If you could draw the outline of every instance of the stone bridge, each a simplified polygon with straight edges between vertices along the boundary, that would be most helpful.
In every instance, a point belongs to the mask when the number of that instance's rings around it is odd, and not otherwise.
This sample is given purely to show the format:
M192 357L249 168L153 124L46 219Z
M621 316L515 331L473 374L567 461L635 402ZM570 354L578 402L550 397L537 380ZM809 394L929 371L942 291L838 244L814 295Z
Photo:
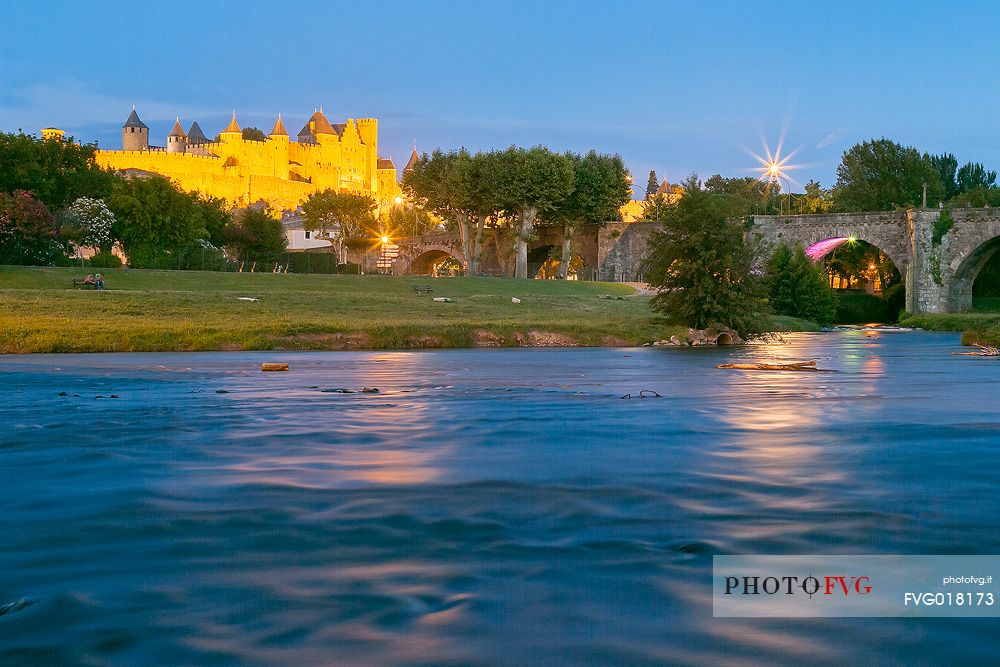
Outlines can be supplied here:
M616 282L641 281L641 262L645 258L648 235L657 225L650 223L636 223L608 222L580 226L572 236L571 249L573 254L583 260L584 267L581 278ZM399 255L393 265L393 273L400 275L415 275L428 274L435 263L451 256L467 268L469 259L464 256L458 231L396 239L399 249ZM508 276L513 275L513 240L496 230L487 228L483 235L483 254L480 260L480 268L483 275ZM551 253L557 253L561 250L562 234L559 228L539 227L529 246L529 271L533 276Z
M941 221L942 209L917 209L895 212L774 216L755 216L753 229L768 246L801 244L805 249L825 240L840 238L854 238L871 243L891 259L905 279L906 293L906 308L911 312L951 312L972 310L972 285L983 266L1000 248L1000 209L996 208L950 209L947 214L953 223L949 226ZM934 239L935 226L943 233L938 241Z

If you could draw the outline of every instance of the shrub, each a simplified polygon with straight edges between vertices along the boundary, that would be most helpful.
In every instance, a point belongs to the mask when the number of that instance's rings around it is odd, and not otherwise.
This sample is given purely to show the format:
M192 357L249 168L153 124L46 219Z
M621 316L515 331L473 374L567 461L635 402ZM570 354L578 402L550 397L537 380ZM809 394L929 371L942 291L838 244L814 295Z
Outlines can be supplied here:
M53 264L59 258L64 256L63 249L56 239L57 233L55 218L44 203L35 197L33 193L22 190L17 190L10 194L0 191L0 264L43 265Z
M861 324L877 322L894 322L898 313L898 309L890 311L886 300L874 295L856 291L837 291L835 295L836 314L835 321L840 324Z
M116 255L109 251L101 251L92 256L88 261L89 266L96 268L119 268L123 265L121 259Z

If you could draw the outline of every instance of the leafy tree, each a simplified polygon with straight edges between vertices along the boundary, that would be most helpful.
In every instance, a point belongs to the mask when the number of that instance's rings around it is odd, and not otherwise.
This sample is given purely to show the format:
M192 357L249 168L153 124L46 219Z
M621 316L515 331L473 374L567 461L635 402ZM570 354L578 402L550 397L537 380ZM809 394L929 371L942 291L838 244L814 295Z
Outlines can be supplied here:
M627 171L619 155L601 155L592 150L585 155L567 153L566 158L573 166L573 189L557 210L550 214L553 219L558 220L562 227L563 239L557 276L561 279L567 279L571 257L571 239L574 230L578 225L605 221L628 201L630 192Z
M258 141L262 142L267 140L267 135L260 128L249 126L242 129L242 139L247 140Z
M57 231L55 218L46 205L30 192L23 190L16 190L12 193L0 192L0 264L12 264L45 265L54 263L62 254L60 246L56 240Z
M819 182L811 180L804 185L805 193L799 199L802 209L806 213L822 213L830 211L834 208L834 202L830 191L822 188Z
M650 198L647 203L643 213L643 220L648 221L660 221L666 218L670 213L671 208L674 204L668 201L667 197L661 194L657 194Z
M659 186L658 179L655 170L650 170L646 188L646 199L650 199L655 196Z
M781 244L768 261L765 268L765 280L767 284L771 306L775 313L811 320L823 325L831 323L835 315L835 308L832 291L827 281L825 272L808 257L800 245L793 249Z
M116 179L112 173L101 169L94 160L95 147L57 139L41 140L29 135L0 133L0 191L9 193L19 189L29 191L53 210L59 210L81 196L104 198L109 194L113 183Z
M115 223L115 217L103 200L84 197L80 197L57 215L60 236L75 245L93 247L101 251L110 251L113 241L112 231Z
M226 247L232 255L241 258L254 258L281 253L286 250L287 240L281 223L270 209L253 206L239 211L225 228L223 235Z
M213 197L198 196L196 203L200 208L205 229L208 235L208 240L213 246L222 247L224 244L223 231L232 220L232 214L228 205L224 199ZM261 201L253 206L266 207L266 202Z
M779 203L780 187L762 182L758 179L750 176L745 177L727 178L717 174L704 181L704 189L708 192L718 196L716 201L723 202L730 215L734 217L741 217L756 213L761 214L779 213Z
M884 138L857 144L846 151L837 170L836 200L838 209L845 211L866 211L889 210L901 207L912 207L921 205L924 184L927 184L927 203L942 201L945 192L940 173L929 156L920 154L914 147L904 147Z
M483 213L482 191L477 187L480 182L476 172L484 170L486 157L479 154L473 157L464 148L446 153L438 149L429 155L425 154L413 167L404 174L403 187L412 199L445 220L453 222L458 229L464 256L469 259L464 275L478 275L478 260L481 250L481 232L485 217ZM472 240L472 229L474 225L478 231L475 247Z
M1000 206L1000 188L994 187L974 187L960 193L953 198L950 203L956 206L965 207L965 206L978 207L988 206L993 207Z
M957 178L958 162L956 157L950 153L946 153L939 155L931 156L930 161L938 173L944 190L944 199L950 199L959 192L959 184Z
M535 220L540 215L544 218L550 218L572 193L574 174L573 165L569 159L546 148L539 146L527 150L514 147L496 155L495 192L497 204L516 225L515 248L515 278L527 278L527 246L534 233Z
M181 191L165 178L156 176L148 178L120 179L106 202L116 218L112 233L121 243L131 265L138 268L153 267L166 267L183 268L181 257L201 240L207 240L208 234L205 225L205 209L197 195Z
M958 171L957 176L957 189L956 194L961 193L965 193L978 188L986 189L995 187L997 173L994 171L987 171L981 163L975 163L969 162L961 167Z
M744 336L753 336L767 329L766 293L763 282L753 271L755 256L753 245L746 237L747 225L731 220L724 197L702 189L695 174L684 183L685 195L670 210L663 222L663 229L653 234L649 243L650 252L645 263L645 273L648 283L660 289L651 302L652 308L674 322L696 328L724 326L733 328Z
M311 194L300 207L305 218L304 227L308 230L318 230L322 233L328 233L335 229L339 229L339 236L344 239L355 239L376 235L375 216L376 203L370 196L348 192L339 192L329 189Z
M380 215L380 228L387 230L391 236L417 236L442 231L441 221L425 209L412 205L400 205L384 209Z
M370 245L369 238L377 236L375 211L376 203L370 196L348 192L338 192L332 189L328 189L312 193L300 207L304 217L304 228L311 231L318 230L321 236L333 236L338 246L338 254L342 262L346 262L345 247L362 248Z

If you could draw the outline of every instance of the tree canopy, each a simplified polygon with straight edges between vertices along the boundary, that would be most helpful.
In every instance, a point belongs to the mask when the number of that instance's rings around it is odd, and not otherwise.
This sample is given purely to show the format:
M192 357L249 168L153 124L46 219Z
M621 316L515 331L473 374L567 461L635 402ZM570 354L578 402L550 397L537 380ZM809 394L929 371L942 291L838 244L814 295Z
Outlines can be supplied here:
M16 190L30 191L51 210L59 210L81 196L103 198L109 194L115 178L110 172L101 169L94 160L95 147L91 145L81 145L69 140L52 139L42 140L30 135L0 133L0 191L12 193Z
M256 127L249 126L242 129L242 138L245 140L260 141L262 142L267 140L267 134L262 130Z
M287 242L283 226L270 209L255 206L243 209L235 214L223 232L225 246L231 255L243 259L265 257L285 252Z
M942 168L947 172L948 166L939 160L937 166L929 155L919 153L914 147L905 147L884 138L854 145L844 153L840 164L837 169L836 206L841 211L878 211L921 206L924 184L927 188L927 200L929 204L943 201L946 191L941 178Z
M746 225L731 218L725 197L703 189L696 176L692 175L684 184L685 194L669 211L663 221L663 229L653 233L649 243L649 253L645 263L646 281L659 289L650 306L673 322L696 328L729 327L748 337L766 331L768 324L766 294L762 280L754 272L755 251L746 234Z
M328 189L311 194L301 206L305 220L304 227L308 230L317 230L329 232L335 228L339 229L341 240L356 239L377 235L375 214L376 204L372 198L366 195L348 192L340 192Z
M166 266L182 267L180 257L210 237L206 224L217 214L217 205L203 200L193 193L182 192L164 177L119 179L107 201L108 206L115 215L114 236L119 240L132 265L138 268Z
M436 150L429 155L425 154L404 177L404 188L413 200L442 218L455 224L461 233L463 251L470 260L467 275L477 275L476 262L481 251L482 228L488 219L496 229L508 232L514 241L516 258L515 276L527 277L527 243L534 235L536 225L560 226L564 235L561 277L565 277L570 234L577 224L605 221L615 216L618 208L628 200L629 190L624 164L618 156L601 155L592 150L585 155L555 153L543 146L527 149L512 147L505 150L471 155L464 149L448 152Z

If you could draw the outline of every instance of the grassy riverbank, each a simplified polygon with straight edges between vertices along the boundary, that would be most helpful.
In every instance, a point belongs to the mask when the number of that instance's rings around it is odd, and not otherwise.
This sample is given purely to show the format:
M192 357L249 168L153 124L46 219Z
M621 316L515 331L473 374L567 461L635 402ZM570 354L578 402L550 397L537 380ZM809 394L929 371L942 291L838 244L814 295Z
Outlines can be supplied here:
M921 314L912 316L901 320L900 325L935 331L956 331L963 332L963 344L969 344L976 343L994 345L1000 345L1000 312L980 313Z
M52 352L244 350L255 349L361 349L541 345L635 345L668 337L683 330L666 324L648 309L648 296L637 296L629 285L592 282L520 281L493 278L443 279L373 276L266 274L123 270L106 271L107 291L72 290L71 279L86 272L79 269L19 267L0 267L0 353ZM434 295L414 295L413 284L431 284ZM436 303L432 297L449 297L452 303Z

